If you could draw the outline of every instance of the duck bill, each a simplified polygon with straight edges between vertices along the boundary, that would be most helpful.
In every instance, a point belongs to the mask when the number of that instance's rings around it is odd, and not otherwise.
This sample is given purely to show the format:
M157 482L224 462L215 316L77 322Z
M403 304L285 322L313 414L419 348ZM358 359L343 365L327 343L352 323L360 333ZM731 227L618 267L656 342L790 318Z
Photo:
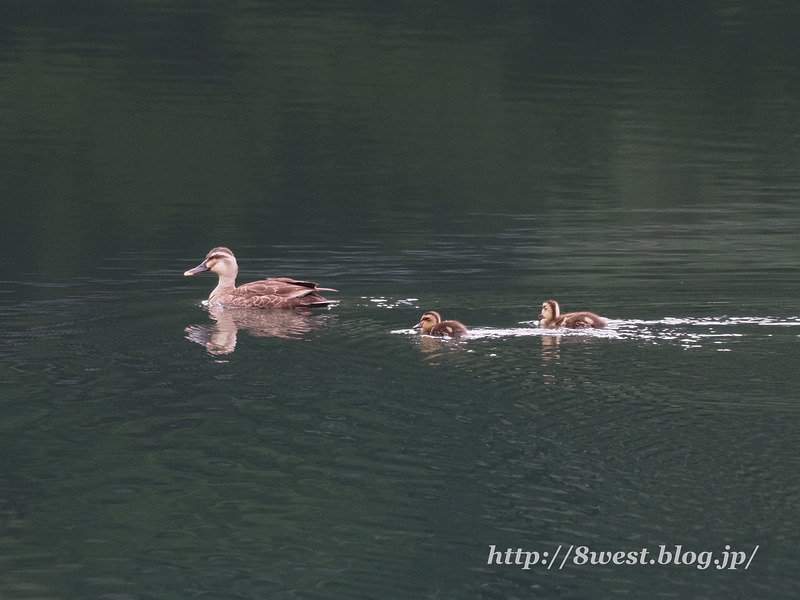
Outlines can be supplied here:
M542 314L541 313L538 317L539 321L540 320L544 319L544 315Z
M206 272L210 270L205 261L193 269L187 270L184 274L184 276L190 276L201 273Z
M412 329L417 330L422 328L422 324L421 322L415 325L414 325Z

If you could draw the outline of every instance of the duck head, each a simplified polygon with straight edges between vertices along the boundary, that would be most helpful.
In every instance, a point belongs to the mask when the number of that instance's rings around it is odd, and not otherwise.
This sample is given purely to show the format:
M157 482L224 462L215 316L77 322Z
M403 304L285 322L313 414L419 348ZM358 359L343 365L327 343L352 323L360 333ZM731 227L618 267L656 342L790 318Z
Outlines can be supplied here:
M441 317L437 312L433 311L428 311L423 314L418 324L414 326L414 329L421 329L423 334L428 334L432 328L436 325L441 322Z
M542 305L541 313L538 317L540 321L540 326L545 326L545 324L554 322L560 315L560 308L558 303L554 300L547 300Z
M209 252L202 263L196 267L185 272L183 276L190 276L209 271L216 273L222 279L235 279L238 272L238 266L235 258L233 254L228 248L222 247L216 247Z

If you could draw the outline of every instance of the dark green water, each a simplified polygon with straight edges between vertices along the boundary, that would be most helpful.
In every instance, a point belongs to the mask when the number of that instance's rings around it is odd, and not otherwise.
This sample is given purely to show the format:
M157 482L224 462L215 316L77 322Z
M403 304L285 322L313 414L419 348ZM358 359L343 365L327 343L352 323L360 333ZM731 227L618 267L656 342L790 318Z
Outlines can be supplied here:
M796 597L800 535L800 278L800 11L790 2L610 3L410 3L401 8L360 3L89 3L5 2L0 9L0 240L0 598L756 598ZM311 314L214 312L201 304L215 284L214 276L182 277L215 245L229 246L239 258L240 282L283 274L337 288L338 306ZM533 322L549 297L568 310L592 310L610 319L609 330L579 334L538 330ZM462 343L418 337L409 331L426 309L463 321L473 333ZM636 564L581 564L578 550L649 553ZM529 570L515 563L517 549L540 554ZM691 565L658 563L677 546ZM491 545L503 555L511 564L487 564ZM744 562L731 570L729 552L743 552Z

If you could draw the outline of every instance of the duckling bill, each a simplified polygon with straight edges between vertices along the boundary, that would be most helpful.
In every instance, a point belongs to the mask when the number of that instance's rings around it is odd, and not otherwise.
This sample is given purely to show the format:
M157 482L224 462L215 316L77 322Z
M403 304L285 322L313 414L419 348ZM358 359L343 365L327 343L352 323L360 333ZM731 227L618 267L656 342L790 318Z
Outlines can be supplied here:
M315 282L302 281L284 277L270 278L236 286L235 281L238 271L238 265L232 251L225 247L216 247L207 254L204 261L196 267L185 272L184 277L211 271L217 274L219 278L218 285L211 293L208 299L209 305L242 308L277 309L287 309L301 307L323 307L335 302L318 295L320 291L336 291L335 289L319 287Z
M561 315L559 303L554 300L548 300L543 303L541 313L538 318L540 319L540 327L545 328L555 328L559 327L572 328L606 328L606 321L594 313L588 312L574 312Z
M432 311L428 311L423 314L418 324L414 326L414 329L420 329L422 333L426 335L448 337L461 337L468 334L466 327L460 322L453 320L442 320L438 312Z

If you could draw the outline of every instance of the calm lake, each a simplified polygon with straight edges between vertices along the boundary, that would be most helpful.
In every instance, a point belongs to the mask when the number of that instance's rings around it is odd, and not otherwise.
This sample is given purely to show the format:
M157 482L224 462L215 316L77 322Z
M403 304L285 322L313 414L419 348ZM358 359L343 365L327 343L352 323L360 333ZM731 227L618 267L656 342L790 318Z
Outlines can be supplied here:
M285 3L63 2L6 2L0 9L0 240L0 599L520 598L789 598L797 595L800 522L800 11L794 2L562 3L412 2L401 6L353 1ZM311 311L219 310L204 303L218 279L212 274L184 277L214 246L228 246L239 260L239 284L274 275L316 281L338 305ZM604 330L548 330L537 327L541 303L552 298L566 311L592 310L609 320ZM461 341L421 336L411 329L428 309L464 323L471 333Z

